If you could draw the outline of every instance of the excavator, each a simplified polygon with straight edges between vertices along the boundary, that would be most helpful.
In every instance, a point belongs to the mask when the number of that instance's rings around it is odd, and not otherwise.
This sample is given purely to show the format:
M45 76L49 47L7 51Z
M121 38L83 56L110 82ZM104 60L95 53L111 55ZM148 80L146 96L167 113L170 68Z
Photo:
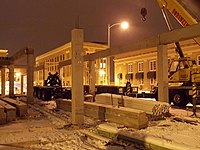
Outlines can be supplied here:
M171 86L169 85L169 98L170 104L172 101L174 105L179 106L186 106L190 101L192 104L192 88L195 83L198 92L197 93L198 97L200 94L200 66L197 65L195 60L192 59L188 57L185 57L180 45L179 42L175 42L175 49L179 56L178 60L173 60L170 66L168 71L169 75L168 76L168 80L169 84L171 83L180 83L180 85L178 84L180 86ZM186 5L188 1L186 0L157 0L168 28L172 32L173 28L169 18L168 13L169 13L184 27L191 25L196 24L199 22L199 18L196 17L193 12L186 7ZM195 38L194 40L200 45L200 36L199 38ZM200 3L197 2L199 1L191 0L190 3L192 1L196 3L198 3L198 7L200 8ZM143 10L141 14L144 18L146 15ZM147 18L143 19L145 21L146 19Z

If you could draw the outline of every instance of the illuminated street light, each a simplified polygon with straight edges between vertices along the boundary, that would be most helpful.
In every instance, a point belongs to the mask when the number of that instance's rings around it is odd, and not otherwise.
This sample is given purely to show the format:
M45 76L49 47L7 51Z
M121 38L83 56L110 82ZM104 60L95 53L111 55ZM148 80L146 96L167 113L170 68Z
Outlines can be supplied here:
M108 42L107 40L108 46L108 48L110 48L110 44L111 36L110 37L111 33L111 28L118 25L121 26L122 29L127 29L129 26L128 22L125 21L121 22L112 24L108 24L108 31L107 36L108 34L108 40L107 38Z
M123 29L124 29L124 30L128 28L129 26L128 22L125 21L121 22L112 24L108 24L108 31L107 35L109 36L107 38L108 42L107 40L108 46L109 49L111 45L110 46L111 40L111 28L115 26L119 26L118 25ZM108 64L110 64L106 66L110 66L108 68L108 83L114 82L114 60L113 62L114 57L112 56L108 58Z

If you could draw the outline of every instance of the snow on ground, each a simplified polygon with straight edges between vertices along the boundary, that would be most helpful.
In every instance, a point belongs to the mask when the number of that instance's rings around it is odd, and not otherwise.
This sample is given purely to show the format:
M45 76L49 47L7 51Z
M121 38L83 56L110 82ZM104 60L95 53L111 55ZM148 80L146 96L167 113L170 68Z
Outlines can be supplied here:
M44 102L38 105L47 110L53 110L54 115L50 115L41 111L37 111L31 107L28 112L28 114L26 117L18 119L5 125L0 125L0 145L15 147L24 147L28 149L32 149L35 148L39 149L62 150L72 150L101 149L106 149L105 143L98 141L92 141L88 142L80 131L83 130L87 130L94 131L96 126L99 122L85 117L85 124L81 127L71 125L71 113L60 110L56 110L56 108L54 101ZM186 145L187 147L196 148L200 148L200 118L189 117L192 115L191 107L185 110L172 108L170 111L172 115L171 117L164 120L156 121L149 121L149 127L138 131L138 130L123 128L128 130L130 132L134 132L159 138L172 143L177 143ZM107 149L113 150L122 149L126 149L119 146L112 146L114 147L107 146ZM187 123L183 121L177 121L173 118L180 117L188 120L192 123ZM198 108L197 112L197 116L200 117L200 111ZM57 116L54 116L56 112ZM60 118L57 117L60 116Z

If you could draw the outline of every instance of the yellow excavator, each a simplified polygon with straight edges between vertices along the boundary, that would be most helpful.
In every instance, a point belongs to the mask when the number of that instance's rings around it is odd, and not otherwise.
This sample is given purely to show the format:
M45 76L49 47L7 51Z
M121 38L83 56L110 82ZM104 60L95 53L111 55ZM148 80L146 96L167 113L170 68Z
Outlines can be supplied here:
M197 65L195 60L193 60L187 57L185 57L180 45L178 41L177 43L175 43L176 47L176 51L179 55L179 57L177 60L173 60L169 68L169 72L168 81L170 83L181 83L181 85L179 86L169 86L169 101L174 103L174 105L181 106L185 106L190 102L192 102L192 85L196 84L198 97L200 94L200 66ZM195 17L189 9L185 7L188 1L186 0L157 0L168 28L172 32L173 28L169 19L168 13L169 13L184 27L195 24L197 24L199 20L198 19L200 18ZM194 40L200 45L200 36L199 38L195 38ZM200 4L197 0L196 2L199 8L200 8ZM191 3L191 1L195 2L195 0L190 0Z

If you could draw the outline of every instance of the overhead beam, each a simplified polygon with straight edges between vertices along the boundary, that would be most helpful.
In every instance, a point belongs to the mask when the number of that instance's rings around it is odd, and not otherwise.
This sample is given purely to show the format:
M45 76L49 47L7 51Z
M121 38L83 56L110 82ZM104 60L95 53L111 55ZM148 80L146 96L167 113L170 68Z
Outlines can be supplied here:
M22 49L17 52L12 56L11 55L11 60L14 61L16 61L23 58L28 54L34 54L34 49L33 49L30 47L26 47Z
M147 48L155 47L159 45L165 45L177 42L194 38L200 36L200 23L197 24L183 28L178 29L155 36L149 38L141 41L136 42L134 41L127 45L121 46L114 48L108 49L104 51L100 51L89 55L84 56L84 60L86 61L93 60L100 58L106 57L133 51L136 51Z
M0 66L9 65L11 64L11 61L9 57L0 57Z
M90 54L83 57L84 61L90 61L98 59L116 55L129 52L136 51L140 51L138 50L149 48L156 47L159 45L165 45L181 41L190 39L195 38L200 36L200 23L193 25L185 27L185 28L176 29L172 31L160 34L141 41L134 41L129 44L123 46L119 46L115 48L110 48L103 51L99 51L95 53ZM71 59L59 63L59 66L63 66L70 65L71 63Z

